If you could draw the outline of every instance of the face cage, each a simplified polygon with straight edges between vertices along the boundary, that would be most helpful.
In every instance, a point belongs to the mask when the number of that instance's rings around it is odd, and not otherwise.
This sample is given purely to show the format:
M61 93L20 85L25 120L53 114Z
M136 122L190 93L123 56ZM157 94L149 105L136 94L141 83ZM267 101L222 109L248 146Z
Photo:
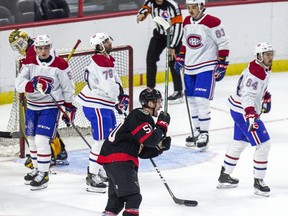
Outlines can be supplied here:
M17 51L19 52L25 49L26 49L26 48L28 44L28 42L21 37L19 38L13 42L9 44L12 46L10 47L14 50L12 51Z

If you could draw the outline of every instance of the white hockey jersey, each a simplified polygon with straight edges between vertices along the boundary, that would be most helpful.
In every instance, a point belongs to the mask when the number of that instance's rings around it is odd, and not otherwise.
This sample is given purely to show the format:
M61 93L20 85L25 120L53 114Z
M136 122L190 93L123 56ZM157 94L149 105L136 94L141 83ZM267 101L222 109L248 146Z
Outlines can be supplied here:
M119 84L121 84L121 81L119 77L117 72L114 67L114 63L115 59L110 55L107 57L101 54L94 54L91 59L91 63L85 68L84 78L87 84L78 95L76 99L77 102L86 107L88 107L114 109L114 107L117 97L120 93Z
M263 98L267 89L271 72L271 67L267 68L262 67L255 59L254 61L250 62L248 66L242 73L240 77L237 85L237 89L235 91L228 99L230 107L232 110L240 113L245 114L244 109L248 107L254 107L256 112L259 116L260 112L261 114Z
M26 85L33 77L38 76L44 79L52 85L51 94L60 105L67 103L72 103L74 99L75 88L73 83L72 78L71 72L67 62L63 59L59 57L52 56L51 61L47 62L41 62L37 56L33 56L26 58L23 62L20 73L15 81L15 87L17 92L21 93L25 93L25 89ZM43 94L36 90L32 93L26 93L27 105L28 108L34 110L40 110L52 108L56 108L57 107L54 102L50 95Z
M217 18L207 14L205 14L202 18L197 21L193 20L191 16L186 17L183 23L184 34L183 39L183 46L186 48L181 48L181 52L185 52L185 74L194 75L202 72L214 70L215 66L218 62L218 57L227 57L229 54L229 49L230 43L229 38L226 34L224 30L224 26L221 24L221 20Z

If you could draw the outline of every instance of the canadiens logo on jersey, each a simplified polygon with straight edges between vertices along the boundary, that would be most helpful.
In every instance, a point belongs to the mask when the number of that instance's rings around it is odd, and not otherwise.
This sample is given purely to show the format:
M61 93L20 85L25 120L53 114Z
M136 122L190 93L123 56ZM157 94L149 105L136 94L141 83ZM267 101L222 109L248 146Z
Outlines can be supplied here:
M202 39L201 35L194 34L190 34L189 36L188 34L187 40L186 42L188 46L192 49L198 49L203 46Z

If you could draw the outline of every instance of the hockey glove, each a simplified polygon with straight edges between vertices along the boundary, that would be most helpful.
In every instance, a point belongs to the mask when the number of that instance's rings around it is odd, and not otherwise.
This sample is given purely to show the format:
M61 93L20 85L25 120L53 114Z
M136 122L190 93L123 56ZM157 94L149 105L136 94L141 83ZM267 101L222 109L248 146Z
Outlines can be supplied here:
M246 121L247 121L249 125L248 127L248 131L254 131L258 129L259 127L258 123L257 123L259 116L256 112L254 107L249 107L245 108L245 115Z
M166 134L167 132L170 121L170 117L169 113L165 113L162 111L161 111L158 117L156 124L157 127L163 131L163 134Z
M118 96L119 104L118 102L115 106L116 111L117 110L119 114L123 114L128 108L129 102L130 104L130 99L129 95L123 94Z
M265 113L269 113L271 109L271 95L267 90L263 98L262 108L262 112Z
M66 115L64 114L62 115L62 119L65 123L67 127L70 127L72 123L73 124L75 117L77 109L78 108L74 106L70 103L66 103L64 104L65 108L65 111Z
M215 67L214 71L214 75L215 79L217 82L222 80L224 77L225 76L227 67L229 63L228 61L220 61L220 59Z
M169 136L165 137L162 141L161 139L160 143L156 146L157 150L162 151L166 151L170 149L171 143L171 138L172 137Z
M183 54L177 54L176 57L174 67L178 75L179 73L180 75L180 69L184 67L185 55Z

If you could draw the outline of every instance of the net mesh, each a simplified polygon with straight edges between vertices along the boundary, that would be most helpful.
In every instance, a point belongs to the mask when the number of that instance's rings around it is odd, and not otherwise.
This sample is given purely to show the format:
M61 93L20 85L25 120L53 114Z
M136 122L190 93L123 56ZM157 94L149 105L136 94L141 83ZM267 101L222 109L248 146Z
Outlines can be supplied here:
M123 46L119 47L115 47L111 54L115 59L115 67L121 79L125 94L128 94L133 101L133 89L130 87L133 86L133 74L132 48L129 46ZM91 61L91 57L94 53L94 51L88 48L81 48L76 51L69 60L69 64L72 74L75 87L75 93L78 94L85 85L84 78L83 80L85 68ZM24 127L22 117L24 112L22 104L21 95L16 92L14 92L13 102L7 127L7 131L12 132L17 132L19 131L24 132ZM19 155L20 152L19 147L19 139L14 139L0 138L0 156L10 156ZM89 121L86 119L82 110L82 106L76 102L72 103L78 108L74 123L78 130L83 136L91 134L91 129ZM61 137L74 136L80 136L72 126L68 128L62 120L59 121L58 131ZM59 56L65 58L68 56L70 51L67 49L55 50ZM118 124L124 120L124 115L119 115L115 109L116 120ZM21 63L21 59L17 58L16 61L16 74L19 73ZM130 111L133 107L129 107Z

